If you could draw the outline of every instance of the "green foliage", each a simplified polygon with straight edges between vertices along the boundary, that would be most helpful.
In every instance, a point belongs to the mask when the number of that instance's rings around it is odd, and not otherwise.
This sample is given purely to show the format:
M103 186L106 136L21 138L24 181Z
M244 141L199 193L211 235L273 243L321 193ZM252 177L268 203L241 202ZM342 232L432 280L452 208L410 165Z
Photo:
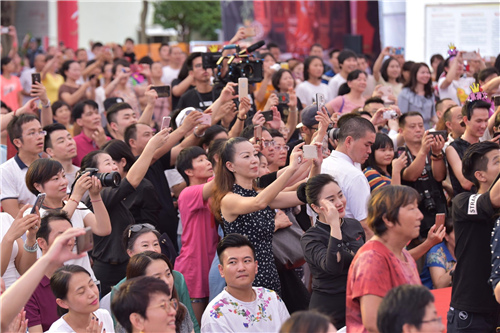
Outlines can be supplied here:
M220 1L159 1L153 3L155 9L154 16L154 23L159 24L166 28L174 28L178 30L181 41L190 42L192 32L197 32L207 40L217 40L216 29L221 29L221 10Z

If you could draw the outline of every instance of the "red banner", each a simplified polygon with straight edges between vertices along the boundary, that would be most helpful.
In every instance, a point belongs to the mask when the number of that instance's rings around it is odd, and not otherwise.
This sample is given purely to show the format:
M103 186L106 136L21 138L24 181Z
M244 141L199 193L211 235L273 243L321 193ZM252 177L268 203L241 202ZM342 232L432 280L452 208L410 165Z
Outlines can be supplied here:
M75 0L69 1L57 1L58 15L58 37L59 41L63 41L66 47L73 48L75 51L78 47L78 2Z

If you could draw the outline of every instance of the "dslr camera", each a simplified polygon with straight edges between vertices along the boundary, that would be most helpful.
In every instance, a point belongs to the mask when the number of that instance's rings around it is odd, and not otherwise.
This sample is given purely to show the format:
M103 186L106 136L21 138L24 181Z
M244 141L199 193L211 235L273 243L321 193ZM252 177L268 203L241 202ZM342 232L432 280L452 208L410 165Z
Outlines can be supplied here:
M110 173L99 173L97 168L86 168L83 172L82 174L87 173L91 176L96 176L100 181L103 187L118 187L121 181L121 177L119 173L115 171L114 171Z

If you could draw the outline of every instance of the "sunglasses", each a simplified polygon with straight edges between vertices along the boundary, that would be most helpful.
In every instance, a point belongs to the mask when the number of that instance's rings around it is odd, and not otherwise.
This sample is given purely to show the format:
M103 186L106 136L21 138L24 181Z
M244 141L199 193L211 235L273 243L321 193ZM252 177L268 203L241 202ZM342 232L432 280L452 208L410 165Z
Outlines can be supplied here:
M155 227L152 225L148 223L143 223L145 224L135 224L130 226L128 232L128 238L130 239L132 232L136 233L142 230L142 229L146 229L151 231L155 230Z

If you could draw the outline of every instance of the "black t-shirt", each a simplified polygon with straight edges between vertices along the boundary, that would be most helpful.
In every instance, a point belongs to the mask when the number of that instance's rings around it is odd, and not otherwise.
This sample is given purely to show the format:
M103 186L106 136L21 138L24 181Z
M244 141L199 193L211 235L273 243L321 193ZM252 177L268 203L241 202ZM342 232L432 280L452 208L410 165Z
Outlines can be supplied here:
M134 217L135 223L139 224L142 223L149 223L158 228L159 220L159 214L161 207L156 191L150 180L144 178L139 184L135 191L124 199L123 203L127 207Z
M451 141L450 146L454 148L461 160L462 159L467 149L471 144L467 141L466 141L461 138L457 138L452 143ZM456 177L450 164L448 163L449 174L451 183L453 188L454 196L457 196L459 193L466 192L466 190L462 188L462 187L459 181ZM467 192L476 193L477 191L475 186L473 186L470 191Z
M135 63L136 59L136 56L134 52L128 53L125 52L123 56L123 58L127 59L131 64Z
M494 215L499 212L492 207L489 191L483 194L474 194L465 191L454 198L452 212L455 235L455 253L457 262L453 278L452 296L450 306L465 311L487 313L498 313L500 308L493 295L489 281L491 270L491 255L490 240L495 221Z
M171 109L173 110L177 109L178 101L179 103L180 98L182 95L178 97L176 96L172 93L171 95L172 99L172 105ZM182 82L182 80L177 78L173 80L171 84L171 89L177 85ZM188 89L189 90L193 89L195 87L191 85Z
M179 100L177 107L179 109L183 109L187 107L191 107L198 108L204 110L208 108L217 98L214 89L210 92L206 93L200 93L195 89L190 89L184 93Z
M158 231L161 233L167 233L167 234L178 251L177 242L177 235L178 219L177 210L174 206L172 197L170 187L164 172L165 170L174 168L170 163L171 154L168 152L150 166L145 176L153 185L157 194L161 206L158 219Z

